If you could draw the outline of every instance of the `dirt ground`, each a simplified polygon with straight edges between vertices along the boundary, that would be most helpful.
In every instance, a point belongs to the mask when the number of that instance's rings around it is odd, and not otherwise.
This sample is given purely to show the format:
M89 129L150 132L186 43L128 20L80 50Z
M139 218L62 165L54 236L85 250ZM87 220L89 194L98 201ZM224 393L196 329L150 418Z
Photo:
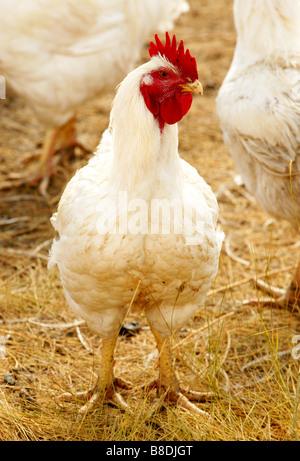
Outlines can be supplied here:
M299 236L286 223L271 220L242 186L236 185L234 166L227 149L223 142L215 107L215 98L231 62L236 38L232 16L232 0L190 0L191 9L176 22L174 31L196 57L200 79L204 88L204 96L194 99L192 108L179 125L179 143L181 156L193 165L216 193L220 208L220 223L226 235L221 257L219 273L205 304L174 340L174 362L181 382L195 389L215 392L215 399L200 406L213 416L209 423L178 409L167 409L146 423L141 413L133 419L114 408L101 408L78 423L76 417L79 404L75 399L67 403L56 399L63 391L87 389L94 379L101 340L83 324L76 326L76 318L66 305L57 271L47 271L47 256L54 233L49 218L55 210L64 187L76 170L87 162L89 155L76 151L75 157L66 158L57 169L49 188L49 199L42 197L36 188L28 187L0 191L0 277L0 440L294 440L300 433L300 426L297 415L297 386L300 362L292 357L293 339L300 330L299 313L273 307L244 305L246 299L264 299L264 295L255 288L253 282L258 274L278 287L286 287L296 266ZM1 100L0 139L0 184L13 172L19 174L34 167L41 150L44 129L30 107L8 87L6 100ZM142 408L141 386L157 375L157 358L154 340L143 316L138 319L129 313L128 320L139 320L143 328L136 336L120 338L116 353L116 375L133 382L134 387L127 395L128 401ZM114 89L78 111L78 139L93 152L107 126ZM146 43L141 62L148 59Z

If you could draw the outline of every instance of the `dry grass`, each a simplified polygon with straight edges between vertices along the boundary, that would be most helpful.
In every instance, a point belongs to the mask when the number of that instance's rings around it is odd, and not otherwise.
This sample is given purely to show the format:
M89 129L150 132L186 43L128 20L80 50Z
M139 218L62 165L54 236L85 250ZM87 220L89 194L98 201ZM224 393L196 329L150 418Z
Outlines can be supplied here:
M285 222L272 222L243 188L235 184L233 163L223 142L215 110L215 97L231 61L235 40L232 18L232 0L190 0L191 12L179 19L175 31L189 46L199 65L199 75L205 89L205 97L195 99L192 109L180 124L180 149L183 157L195 166L217 194L220 206L221 223L227 237L221 257L219 273L205 305L174 340L174 360L181 382L200 390L212 390L216 393L212 401L200 405L213 416L211 420L203 420L173 407L149 417L149 399L141 393L141 385L154 378L157 372L155 344L144 318L140 318L143 328L139 334L131 338L120 338L116 354L116 374L133 382L133 388L125 397L135 409L134 415L125 414L114 408L102 406L80 421L76 420L79 401L63 402L56 399L63 391L87 389L95 377L101 340L83 325L76 329L76 319L66 305L57 273L46 270L47 252L53 235L49 220L65 184L77 168L86 163L87 157L67 160L58 170L50 188L50 197L47 202L32 188L1 192L0 252L0 272L2 280L0 295L0 335L5 341L5 350L0 359L0 440L161 440L294 440L300 433L300 425L296 415L299 362L291 357L292 339L299 329L299 314L273 308L242 305L245 299L265 297L253 287L253 279L258 274L271 274L268 278L277 286L286 287L296 263L298 235ZM26 162L27 155L39 153L43 129L29 107L8 89L7 100L1 101L0 180L4 180L7 172L29 170L35 162ZM114 95L113 91L79 111L79 139L94 150L107 124L111 101ZM147 59L147 47L142 58Z

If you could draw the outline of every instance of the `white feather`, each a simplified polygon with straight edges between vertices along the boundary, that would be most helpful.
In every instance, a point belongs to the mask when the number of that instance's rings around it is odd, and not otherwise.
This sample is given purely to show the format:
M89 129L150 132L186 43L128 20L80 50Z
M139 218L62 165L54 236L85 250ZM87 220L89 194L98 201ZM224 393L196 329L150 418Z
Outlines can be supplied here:
M235 161L236 169L243 179L246 186L265 210L273 216L286 219L297 227L300 214L300 42L300 0L234 0L234 16L237 33L237 41L233 61L226 77L219 91L217 99L217 109L225 141Z
M205 300L205 296L217 272L223 234L217 227L218 208L216 199L210 188L192 167L178 156L178 125L166 125L161 133L157 121L147 109L139 88L144 75L167 64L164 59L155 57L148 63L131 72L120 85L112 109L109 129L105 132L96 153L86 166L79 170L67 186L62 196L55 219L55 227L60 237L53 242L49 265L57 264L68 303L72 309L103 337L109 337L116 332L132 300L135 289L139 287L133 308L144 308L149 321L152 326L166 336L175 328L180 328L194 313ZM103 206L106 202L116 204L121 192L126 192L128 203L138 199L149 207L156 200L166 199L181 208L183 204L197 211L200 227L192 214L187 215L187 226L178 234L171 225L169 234L163 234L159 217L148 210L142 223L134 222L137 226L145 223L159 230L157 233L147 232L134 233L129 229L124 233L100 232L108 219L113 218L111 229L119 224L125 217L128 225L134 218L134 209ZM196 243L189 240L192 229ZM114 215L113 208L118 211Z

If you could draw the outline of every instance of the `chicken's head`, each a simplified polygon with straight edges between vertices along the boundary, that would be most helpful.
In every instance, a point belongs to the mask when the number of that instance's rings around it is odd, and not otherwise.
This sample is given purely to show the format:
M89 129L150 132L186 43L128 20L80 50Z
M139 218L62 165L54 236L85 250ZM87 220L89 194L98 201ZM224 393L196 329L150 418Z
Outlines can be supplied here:
M171 42L168 32L166 32L166 43L164 46L156 34L155 37L156 43L151 42L149 50L149 53L153 60L153 71L144 75L141 82L140 89L147 107L150 111L158 120L162 132L165 122L170 125L179 122L190 108L192 103L192 93L201 94L204 92L201 84L198 80L198 75L195 57L191 56L188 49L184 52L184 46L182 40L177 49L176 37L174 34Z

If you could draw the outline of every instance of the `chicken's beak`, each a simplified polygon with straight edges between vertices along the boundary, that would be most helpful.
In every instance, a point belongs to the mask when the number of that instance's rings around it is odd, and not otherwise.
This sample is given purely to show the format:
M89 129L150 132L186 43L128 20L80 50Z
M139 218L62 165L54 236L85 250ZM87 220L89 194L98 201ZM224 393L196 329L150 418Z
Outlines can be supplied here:
M201 83L197 80L196 80L193 82L180 85L184 93L185 92L189 92L197 94L203 95L203 88Z

